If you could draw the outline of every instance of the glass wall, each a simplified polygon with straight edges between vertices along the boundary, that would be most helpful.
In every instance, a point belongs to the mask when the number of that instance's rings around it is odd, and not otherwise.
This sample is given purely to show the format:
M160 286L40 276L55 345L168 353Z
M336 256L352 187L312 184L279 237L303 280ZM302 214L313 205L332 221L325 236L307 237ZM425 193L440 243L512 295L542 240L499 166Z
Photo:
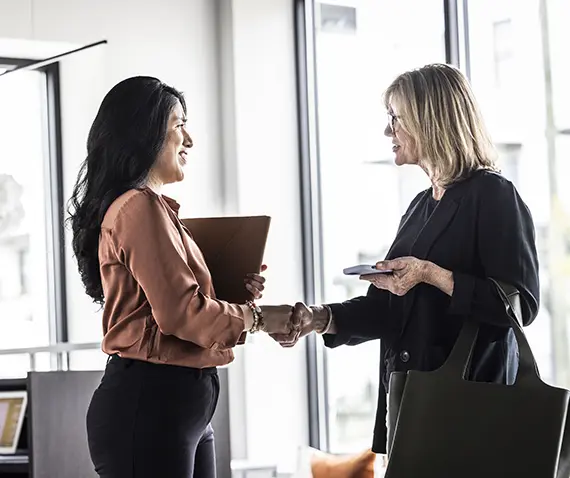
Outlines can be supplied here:
M443 4L441 0L410 0L395 2L372 0L315 2L315 43L320 161L319 167L321 214L323 300L327 302L339 301L365 293L367 284L355 278L343 276L342 269L350 265L374 261L384 256L394 237L400 218L409 202L418 191L426 187L426 177L413 168L398 168L393 164L390 141L383 134L387 119L382 97L383 91L400 72L429 63L445 61ZM329 442L332 452L360 451L370 446L378 383L379 343L375 341L355 347L343 347L326 352Z
M46 74L38 71L23 71L0 78L0 290L0 350L48 345L50 341L51 302L48 296L50 288L50 257L54 252L50 247L51 226L49 219L50 201L47 187L49 179L49 163L47 149L46 94ZM30 358L26 355L0 356L0 377L23 376L30 368ZM36 365L39 369L49 367L49 356L38 355Z
M570 177L570 170L567 159L570 153L569 131L570 127L570 93L567 86L570 82L568 55L563 46L570 44L570 36L567 23L570 16L570 3L564 0L530 0L523 2L504 0L469 0L468 5L470 62L471 80L499 152L504 175L513 181L532 212L536 228L541 270L542 296L540 313L528 332L544 380L566 387L570 386L569 324L570 303L566 298L570 285L570 191L563 179Z
M409 0L394 2L383 0L315 1L315 57L320 217L314 219L321 234L322 301L339 301L365 293L367 283L342 275L342 268L383 258L394 237L402 213L415 193L428 186L426 176L416 167L394 167L389 140L382 135L387 122L381 94L398 73L429 63L445 61L444 2L440 0ZM542 300L539 317L527 331L544 379L570 388L570 301L566 297L570 284L570 190L563 181L570 176L570 90L570 64L566 48L570 43L570 3L566 0L471 0L450 2L467 9L458 15L461 68L468 73L497 147L504 175L513 181L530 208L535 221L541 268ZM330 448L333 452L361 451L371 445L378 379L379 343L375 341L360 346L326 350L325 393L328 411L327 423Z

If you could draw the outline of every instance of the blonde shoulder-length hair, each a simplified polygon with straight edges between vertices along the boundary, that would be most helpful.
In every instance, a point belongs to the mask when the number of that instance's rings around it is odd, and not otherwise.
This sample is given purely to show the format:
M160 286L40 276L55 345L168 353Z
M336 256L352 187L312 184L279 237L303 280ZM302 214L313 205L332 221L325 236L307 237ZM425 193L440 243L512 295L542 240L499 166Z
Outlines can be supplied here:
M398 108L398 123L411 137L419 157L433 174L433 180L444 187L467 177L475 170L484 169L498 171L496 160L497 154L489 135L476 100L468 81L458 69L444 64L432 64L412 70L399 75L387 89L384 95L384 101L388 110L392 104Z

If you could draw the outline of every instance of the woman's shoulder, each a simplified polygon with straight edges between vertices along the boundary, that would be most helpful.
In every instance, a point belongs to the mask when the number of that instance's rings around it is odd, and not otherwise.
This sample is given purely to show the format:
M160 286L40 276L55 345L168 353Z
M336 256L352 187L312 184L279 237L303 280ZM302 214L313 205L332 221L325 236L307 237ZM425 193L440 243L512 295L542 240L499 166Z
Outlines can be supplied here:
M118 218L126 216L131 217L137 217L142 218L146 212L156 207L157 203L160 203L158 195L148 188L133 188L123 193L114 200L108 208L102 223L102 228L112 228L116 222Z
M511 181L498 172L490 170L481 169L473 173L466 179L456 185L461 189L466 189L475 194L475 195L500 194L511 193L517 190Z
M457 191L452 193L452 197L460 198L467 204L472 204L477 208L482 208L489 212L494 211L504 211L511 212L524 210L528 213L528 208L513 182L504 176L497 172L485 170L480 170L473 174Z

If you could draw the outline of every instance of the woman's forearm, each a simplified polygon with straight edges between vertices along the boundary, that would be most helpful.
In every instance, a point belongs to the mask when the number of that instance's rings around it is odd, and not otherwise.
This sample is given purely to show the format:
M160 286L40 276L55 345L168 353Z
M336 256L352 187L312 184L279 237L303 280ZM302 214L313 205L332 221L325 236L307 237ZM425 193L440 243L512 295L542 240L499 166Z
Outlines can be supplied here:
M437 265L431 262L426 261L426 279L423 281L439 289L449 296L453 296L454 284L454 280L452 272Z

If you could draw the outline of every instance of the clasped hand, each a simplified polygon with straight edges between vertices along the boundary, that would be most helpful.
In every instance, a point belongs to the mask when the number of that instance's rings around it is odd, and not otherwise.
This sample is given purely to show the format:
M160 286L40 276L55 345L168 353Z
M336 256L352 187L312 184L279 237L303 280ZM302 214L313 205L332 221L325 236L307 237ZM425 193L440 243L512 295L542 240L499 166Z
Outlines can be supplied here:
M290 347L296 344L298 340L314 330L313 321L314 315L312 309L308 307L303 303L298 303L294 306L288 305L271 306L273 305L261 306L263 317L263 323L262 330L267 333L284 347ZM251 294L253 299L260 299L263 294L265 279L261 274L251 273L246 276L244 280L245 287ZM259 272L264 272L267 268L264 264Z
M262 330L270 334L276 334L284 340L291 341L300 334L300 330L302 327L302 319L293 313L295 308L289 305L265 305L260 307L263 314L263 325ZM265 285L265 278L260 274L267 269L267 265L262 265L261 270L259 274L253 273L246 275L244 279L245 288L250 292L253 299L261 299Z
M276 306L262 306L264 326L263 330L284 347L290 347L296 344L298 340L309 333L314 330L313 310L302 303L298 303L293 306L288 305Z
M263 323L262 330L267 333L278 338L284 343L293 343L297 341L301 335L308 319L307 313L303 313L309 310L305 306L303 311L301 307L287 305L269 306L261 306L263 317ZM249 273L244 279L245 288L251 293L253 299L260 299L263 294L265 279L261 274L268 268L263 264L260 273Z

